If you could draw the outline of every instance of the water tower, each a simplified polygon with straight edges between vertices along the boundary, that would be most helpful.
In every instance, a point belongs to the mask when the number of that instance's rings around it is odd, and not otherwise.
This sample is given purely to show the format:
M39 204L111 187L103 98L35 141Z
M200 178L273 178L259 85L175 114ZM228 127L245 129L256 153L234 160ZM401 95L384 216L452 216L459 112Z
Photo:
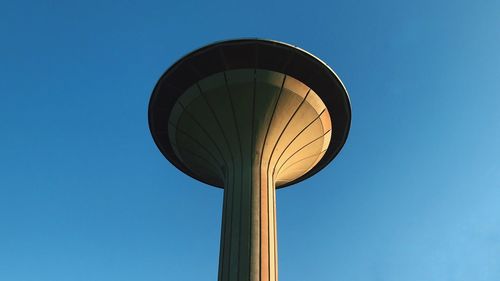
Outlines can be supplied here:
M192 177L207 184L224 189L222 224L218 281L277 281L276 189L292 185L310 177L326 166L340 151L347 138L351 119L350 102L345 88L335 73L323 62L308 52L287 44L269 40L244 39L218 42L194 51L182 58L167 70L159 80L152 94L149 106L149 126L156 145L167 159L180 170Z

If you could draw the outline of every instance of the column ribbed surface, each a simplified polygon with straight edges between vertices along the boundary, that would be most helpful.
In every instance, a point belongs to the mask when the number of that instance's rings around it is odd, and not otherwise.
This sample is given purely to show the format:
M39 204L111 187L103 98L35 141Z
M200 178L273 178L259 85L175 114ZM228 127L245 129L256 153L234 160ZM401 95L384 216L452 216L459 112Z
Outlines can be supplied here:
M293 181L308 172L321 159L330 142L331 134L331 118L321 99L308 86L289 76L273 71L250 69L240 69L218 73L205 78L186 90L173 107L169 120L169 138L177 157L194 173L203 178L224 182L224 194L219 267L219 280L224 281L232 280L277 281L276 204L275 190L277 186Z

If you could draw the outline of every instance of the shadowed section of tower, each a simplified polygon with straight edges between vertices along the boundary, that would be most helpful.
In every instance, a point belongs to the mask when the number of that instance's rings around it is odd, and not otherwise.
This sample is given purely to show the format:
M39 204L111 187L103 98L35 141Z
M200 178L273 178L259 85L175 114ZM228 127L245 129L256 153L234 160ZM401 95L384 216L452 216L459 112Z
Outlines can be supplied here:
M170 162L187 174L205 183L224 188L223 208L218 281L278 281L278 272L276 230L276 189L296 183L312 175L328 164L340 150L346 140L350 123L350 108L347 92L338 78L326 65L313 56L295 47L278 42L252 39L243 39L216 43L191 53L172 66L162 77L155 88L150 102L149 113L150 129L157 145Z

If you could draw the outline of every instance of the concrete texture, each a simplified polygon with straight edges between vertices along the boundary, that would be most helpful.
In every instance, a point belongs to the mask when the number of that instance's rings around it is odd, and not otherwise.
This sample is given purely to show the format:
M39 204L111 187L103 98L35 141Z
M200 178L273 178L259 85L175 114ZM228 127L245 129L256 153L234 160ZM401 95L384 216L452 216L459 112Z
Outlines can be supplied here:
M223 217L219 269L219 281L233 280L278 281L277 258L275 195L276 187L290 182L300 177L314 167L323 156L330 143L332 126L329 112L317 94L306 85L290 76L275 71L248 69L237 69L214 74L199 81L184 92L173 106L169 119L169 140L177 156L196 176L212 181L224 182Z

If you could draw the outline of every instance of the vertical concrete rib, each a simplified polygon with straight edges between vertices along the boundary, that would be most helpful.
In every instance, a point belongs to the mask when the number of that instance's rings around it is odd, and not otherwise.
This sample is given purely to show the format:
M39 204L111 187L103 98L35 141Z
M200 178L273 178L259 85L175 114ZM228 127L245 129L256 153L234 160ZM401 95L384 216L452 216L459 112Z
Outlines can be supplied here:
M252 84L253 89L252 102L252 118L251 134L250 161L249 165L250 169L250 176L251 184L250 182L251 194L251 212L250 229L251 233L250 248L250 281L260 281L260 271L259 266L260 260L259 249L256 245L260 245L260 227L258 217L257 215L260 214L260 205L258 202L257 198L260 198L260 188L253 187L259 182L254 179L254 158L256 154L255 147L255 141L256 137L255 128L255 115L257 78L257 72L255 68L253 71Z
M262 152L259 163L261 184L266 188L266 197L261 196L261 209L264 204L266 211L264 215L261 210L261 227L263 223L267 229L267 232L261 232L261 240L267 243L265 252L261 250L261 279L268 280L272 280L271 276L275 277L273 272L275 266L271 264L274 260L272 249L275 245L271 245L274 234L274 227L269 220L275 216L273 214L274 210L274 206L270 206L270 199L273 195L269 193L275 192L274 187L274 182L272 182L272 176L269 175L267 165L263 166L265 160L267 144L267 140L270 128L272 127L277 107L281 97L287 76L283 74L283 78L276 101L274 104L270 120L267 126L262 147Z
M274 280L278 280L277 274L278 270L277 269L278 264L277 261L277 237L276 224L277 226L276 217L276 197L275 199L276 192L274 186L275 181L274 174L274 165L272 173L270 170L272 160L276 149L282 137L289 125L292 120L298 111L304 103L307 97L310 92L310 87L300 103L289 118L285 125L281 131L277 139L274 144L269 157L266 169L267 176L271 177L272 188L271 186L272 200L271 198L272 204L272 212L271 216L272 220L271 226L274 230L270 233L274 234L272 238L274 246L269 249L273 251L273 259L272 261L274 264ZM283 90L283 86L281 90Z
M229 270L223 271L223 276L222 280L230 280L223 277L230 277L231 273L234 266L232 265L231 258L233 251L233 246L232 244L233 240L233 236L227 231L231 232L233 225L232 226L233 220L234 200L233 196L234 192L234 189L229 188L224 192L227 192L228 202L226 209L229 208L231 210L226 212L227 216L225 217L226 221L226 226L225 233L226 237L230 237L230 239L225 239L225 245L224 250L228 250L224 254L224 267ZM219 128L221 133L229 155L231 161L231 165L227 167L227 177L226 181L228 186L232 186L235 176L234 172L235 168L235 162L233 153L225 131L218 117L213 108L210 104L205 94L200 85L200 83L196 83L196 87L197 87L199 91L201 96L205 102L210 113L214 118L218 128ZM226 219L228 215L229 219Z

